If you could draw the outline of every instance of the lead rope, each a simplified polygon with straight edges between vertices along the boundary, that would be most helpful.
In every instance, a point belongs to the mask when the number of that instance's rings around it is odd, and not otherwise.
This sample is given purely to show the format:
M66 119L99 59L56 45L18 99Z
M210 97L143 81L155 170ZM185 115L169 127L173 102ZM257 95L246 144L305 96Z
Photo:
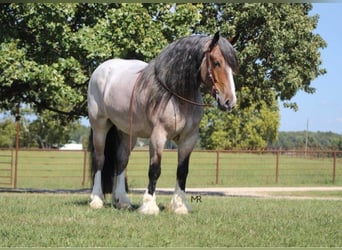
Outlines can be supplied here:
M130 99L130 106L129 111L130 115L129 132L129 153L131 152L133 141L132 143L133 135L133 99L135 91L136 86L141 75L141 71L140 70L138 77L137 77L133 86L133 87Z
M170 89L166 84L159 79L160 78L156 76L158 82L171 94L177 97L177 98L182 100L188 103L196 106L207 107L213 107L213 105L209 104L205 104L196 102L183 97L179 95L175 92Z

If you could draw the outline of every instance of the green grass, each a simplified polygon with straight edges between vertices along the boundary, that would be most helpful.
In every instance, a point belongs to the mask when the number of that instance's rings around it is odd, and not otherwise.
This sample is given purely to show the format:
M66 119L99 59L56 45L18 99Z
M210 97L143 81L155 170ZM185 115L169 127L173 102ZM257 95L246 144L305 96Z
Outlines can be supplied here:
M221 152L217 158L217 152L194 151L190 160L190 170L187 183L187 187L209 187L222 186L226 187L247 186L311 186L334 185L342 185L342 158L336 158L336 174L335 183L333 183L333 157L327 157L316 158L292 155L279 155L279 173L278 180L276 184L276 167L277 155L272 153L247 153ZM89 155L83 152L57 151L30 151L20 150L19 155L17 188L34 188L57 189L90 187L89 172L88 167ZM128 167L128 179L130 187L139 188L147 186L148 161L149 157L147 151L133 151ZM162 172L157 187L174 187L176 177L177 153L173 151L165 151L162 160ZM0 160L0 182L2 177L9 179L9 163L10 157ZM219 166L218 173L216 163L219 159ZM86 174L83 184L83 170ZM6 151L1 151L2 156Z
M182 216L173 214L168 208L170 196L157 196L157 201L164 208L158 216L147 216L141 215L136 211L123 211L112 209L107 203L105 209L93 210L88 205L88 195L75 194L71 195L42 194L13 194L1 193L0 198L0 247L122 247L139 246L148 247L152 246L165 247L300 247L342 247L341 213L342 205L341 201L297 200L282 200L202 196L202 203L191 203L194 211L190 215ZM129 194L130 198L136 207L141 203L141 195Z

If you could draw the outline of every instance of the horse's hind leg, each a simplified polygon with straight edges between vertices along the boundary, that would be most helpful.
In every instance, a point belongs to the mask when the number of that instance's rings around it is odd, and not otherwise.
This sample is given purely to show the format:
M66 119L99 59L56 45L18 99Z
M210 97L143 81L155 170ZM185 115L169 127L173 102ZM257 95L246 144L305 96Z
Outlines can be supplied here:
M126 193L125 180L125 173L129 158L130 152L133 148L136 142L136 137L132 138L132 142L131 149L129 149L130 139L128 135L121 132L120 135L120 143L118 147L116 152L117 156L117 163L115 170L113 186L112 199L113 206L120 209L122 208L127 209L131 208L131 203Z
M90 206L93 208L102 208L103 204L104 196L102 188L102 181L101 176L105 158L104 153L105 144L106 138L107 133L110 127L110 125L107 121L103 121L103 125L98 127L94 126L93 129L93 143L95 152L94 153L95 155L93 156L95 161L92 167L95 172L94 179L93 187L92 189Z

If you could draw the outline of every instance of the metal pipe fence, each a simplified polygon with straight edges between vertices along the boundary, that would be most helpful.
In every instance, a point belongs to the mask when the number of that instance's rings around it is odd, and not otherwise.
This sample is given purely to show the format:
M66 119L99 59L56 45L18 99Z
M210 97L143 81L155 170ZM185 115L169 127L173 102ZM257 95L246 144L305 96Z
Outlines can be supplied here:
M342 169L342 151L292 151L274 150L252 151L215 151L195 150L192 154L190 162L190 171L186 187L239 186L305 186L328 185L342 185L341 173ZM54 150L19 150L16 155L14 150L0 150L0 187L15 188L74 189L90 187L90 174L88 168L90 153L86 151ZM136 150L132 152L127 171L129 187L147 187L149 156L147 150ZM177 151L171 150L164 150L162 164L162 173L157 186L162 187L173 187L176 181ZM19 161L14 161L17 156Z

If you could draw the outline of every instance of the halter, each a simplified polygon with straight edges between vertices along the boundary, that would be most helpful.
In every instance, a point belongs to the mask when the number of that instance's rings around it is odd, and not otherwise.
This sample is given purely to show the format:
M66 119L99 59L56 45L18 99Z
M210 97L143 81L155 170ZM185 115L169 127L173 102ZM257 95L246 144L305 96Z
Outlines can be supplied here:
M206 62L207 70L208 71L207 75L212 82L213 87L216 80L212 73L212 71L210 61L210 54L212 50L212 48L205 51Z

